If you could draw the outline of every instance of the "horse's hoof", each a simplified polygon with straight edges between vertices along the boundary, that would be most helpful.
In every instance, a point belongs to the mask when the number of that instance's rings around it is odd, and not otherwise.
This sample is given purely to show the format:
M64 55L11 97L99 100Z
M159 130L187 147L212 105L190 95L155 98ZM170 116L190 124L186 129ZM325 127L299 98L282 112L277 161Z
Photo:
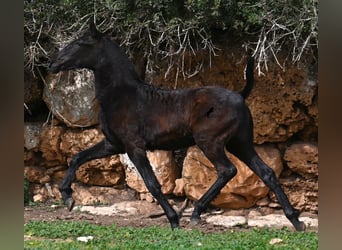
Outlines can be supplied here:
M190 221L191 225L198 225L200 221L200 218L195 217L191 217Z
M74 198L69 197L71 198L66 199L65 202L64 202L70 212L73 208L75 203L76 202L72 199Z
M179 224L177 223L172 223L171 225L171 229L174 230L180 229L179 228Z
M306 227L305 223L300 221L298 225L295 227L297 231L303 231L303 233L306 229Z

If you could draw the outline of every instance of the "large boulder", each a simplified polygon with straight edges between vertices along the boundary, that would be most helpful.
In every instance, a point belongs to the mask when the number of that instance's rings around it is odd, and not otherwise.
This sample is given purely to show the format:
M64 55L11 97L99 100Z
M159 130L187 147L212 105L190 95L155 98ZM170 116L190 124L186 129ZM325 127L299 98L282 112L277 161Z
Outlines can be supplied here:
M284 155L284 159L291 170L299 174L307 179L313 178L314 177L318 177L318 149L317 145L310 143L306 143L296 143L287 148Z
M234 156L227 152L226 154L228 157L238 169L237 175L231 179L221 191L219 195L211 202L212 205L223 208L231 208L235 209L240 208L248 208L254 205L257 200L266 196L270 189L243 163ZM182 188L176 187L178 194L183 187L186 196L193 200L199 200L203 195L207 191L217 178L217 173L214 167L199 148L197 146L189 148L189 149L183 165L182 178L176 182ZM256 149L261 158L274 170L277 176L279 176L283 168L280 153L276 148L269 146L258 146Z
M153 170L159 182L162 186L162 192L165 194L171 194L175 187L175 181L179 176L179 172L173 157L171 151L156 150L151 152L148 150L147 155ZM121 162L124 164L126 172L126 181L128 186L140 193L149 193L142 178L134 165L126 154L123 155L120 155Z
M81 165L79 169L77 170L76 175L77 180L83 183L91 185L106 186L113 186L121 184L124 180L125 175L123 166L121 163L118 155L115 155L108 157L89 161ZM73 156L79 152L88 148L94 145L103 139L104 137L99 129L89 129L85 130L69 130L64 133L61 137L60 149L62 153L66 158L67 163L69 164Z
M91 71L83 69L84 70L69 71L61 72L57 74L48 74L46 78L46 82L43 94L43 99L52 113L56 118L70 127L86 127L98 124L98 111L99 105L95 98L95 94L94 77Z

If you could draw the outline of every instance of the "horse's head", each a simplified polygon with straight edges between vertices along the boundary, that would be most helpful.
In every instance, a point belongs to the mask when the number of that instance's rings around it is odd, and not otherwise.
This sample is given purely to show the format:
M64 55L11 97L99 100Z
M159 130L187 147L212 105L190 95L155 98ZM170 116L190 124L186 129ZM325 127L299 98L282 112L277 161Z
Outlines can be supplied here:
M79 68L85 68L94 69L99 57L98 55L101 50L103 43L104 38L104 34L98 31L95 26L94 22L90 21L89 24L89 31L87 32L81 37L73 41L68 45L60 51L50 60L49 69L51 72L56 73L60 71L69 70Z

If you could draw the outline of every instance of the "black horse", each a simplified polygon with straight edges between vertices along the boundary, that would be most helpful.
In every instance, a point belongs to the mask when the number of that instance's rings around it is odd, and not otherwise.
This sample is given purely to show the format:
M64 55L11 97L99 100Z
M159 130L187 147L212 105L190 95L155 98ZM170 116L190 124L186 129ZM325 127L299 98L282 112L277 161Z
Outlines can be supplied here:
M286 195L279 184L272 169L265 164L257 154L253 146L253 124L251 114L244 100L249 94L253 86L253 68L254 61L251 56L248 62L246 72L246 87L239 93L215 86L175 90L168 90L155 87L140 80L133 65L116 43L102 33L97 30L94 23L90 21L90 29L80 38L72 42L59 52L55 58L51 60L49 68L51 72L56 73L60 71L81 68L87 68L94 71L96 97L100 105L100 111L99 118L105 139L92 147L76 154L73 158L60 188L63 200L71 211L73 203L71 184L80 165L90 160L106 157L115 154L127 153L141 175L149 191L158 201L164 210L172 228L177 228L179 224L179 216L169 203L161 191L161 187L156 178L146 155L146 150L174 150L191 146L196 144L213 164L217 171L218 177L215 182L197 203L191 217L191 223L197 223L200 219L200 215L230 179L236 175L237 169L225 155L225 148L239 158L256 173L275 194L284 211L286 216L292 223L296 230L305 230L305 223L298 221L299 211L292 207Z

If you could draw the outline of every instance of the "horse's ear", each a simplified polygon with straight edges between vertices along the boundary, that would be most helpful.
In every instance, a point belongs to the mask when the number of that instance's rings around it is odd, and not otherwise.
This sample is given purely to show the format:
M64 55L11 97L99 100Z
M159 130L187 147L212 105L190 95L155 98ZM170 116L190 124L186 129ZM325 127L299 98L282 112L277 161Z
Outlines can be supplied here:
M100 31L98 31L93 20L92 19L91 17L89 20L89 27L91 35L95 38L99 38L103 35L102 34Z

